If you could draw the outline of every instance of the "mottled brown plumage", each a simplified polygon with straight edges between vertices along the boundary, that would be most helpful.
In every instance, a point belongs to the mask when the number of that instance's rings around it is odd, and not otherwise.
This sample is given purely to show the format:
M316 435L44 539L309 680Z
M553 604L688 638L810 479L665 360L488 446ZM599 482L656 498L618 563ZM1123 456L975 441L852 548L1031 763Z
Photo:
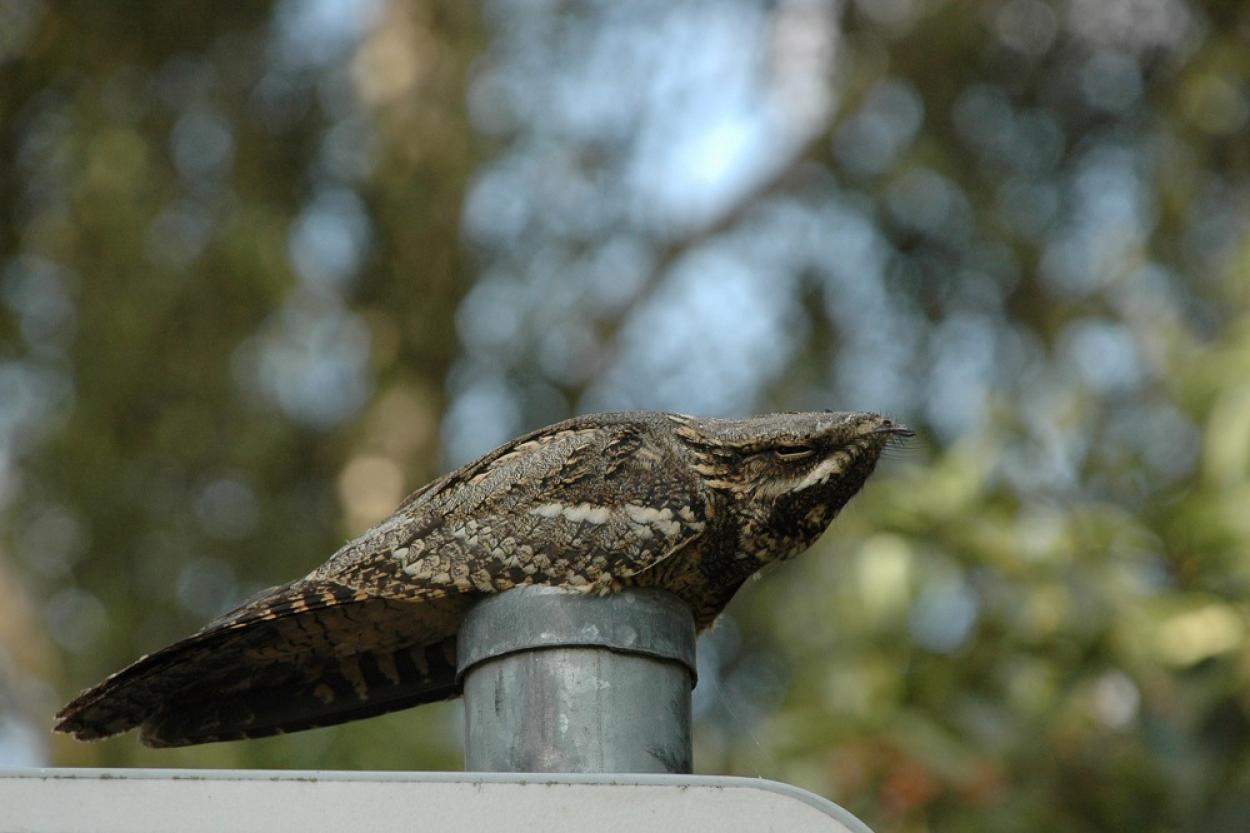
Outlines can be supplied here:
M261 736L337 723L455 696L455 636L464 612L475 599L522 584L541 583L589 593L607 593L628 586L655 586L673 591L691 606L700 629L709 626L746 578L770 561L787 559L807 548L862 485L889 439L909 432L878 415L858 413L795 413L726 421L648 412L580 416L521 437L415 492L386 520L348 544L306 577L263 593L189 637L135 662L78 697L59 713L57 729L81 739L101 738L140 726L147 745L170 746Z

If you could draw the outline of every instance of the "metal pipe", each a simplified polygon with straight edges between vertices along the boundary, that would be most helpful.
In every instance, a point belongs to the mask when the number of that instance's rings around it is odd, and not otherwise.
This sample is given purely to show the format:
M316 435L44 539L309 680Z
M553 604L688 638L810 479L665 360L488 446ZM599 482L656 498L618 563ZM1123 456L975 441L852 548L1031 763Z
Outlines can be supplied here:
M457 655L465 709L465 765L466 771L624 773L691 773L691 690L695 681L695 629L690 609L673 594L653 589L633 589L605 596L588 596L545 586L514 588L476 604L461 625Z

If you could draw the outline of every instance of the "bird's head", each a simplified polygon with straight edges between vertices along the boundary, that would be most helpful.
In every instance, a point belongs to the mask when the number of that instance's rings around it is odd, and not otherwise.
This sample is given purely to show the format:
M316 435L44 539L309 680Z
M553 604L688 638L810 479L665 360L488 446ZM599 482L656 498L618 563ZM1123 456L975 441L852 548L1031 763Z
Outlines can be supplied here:
M762 560L785 559L802 551L817 538L871 474L882 451L892 441L913 435L908 429L879 414L856 412L804 412L765 415L733 420L682 417L675 434L697 454L696 470L710 487L728 496L730 509L738 515L743 549Z

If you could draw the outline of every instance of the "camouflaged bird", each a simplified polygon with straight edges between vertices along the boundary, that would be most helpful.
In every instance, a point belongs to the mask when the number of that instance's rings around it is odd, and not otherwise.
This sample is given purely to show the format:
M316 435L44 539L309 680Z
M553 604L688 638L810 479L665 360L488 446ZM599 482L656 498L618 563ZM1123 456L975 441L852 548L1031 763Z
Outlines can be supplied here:
M413 493L390 517L348 544L306 577L267 591L189 637L143 658L79 696L59 713L57 729L81 739L98 739L141 726L143 743L160 747L266 736L362 718L458 695L454 639L465 611L477 598L534 582L600 595L635 585L669 589L691 606L699 629L708 627L745 580L767 563L791 558L811 545L868 477L887 443L911 432L885 418L869 413L789 413L734 420L708 419L669 413L636 412L582 416L522 436Z

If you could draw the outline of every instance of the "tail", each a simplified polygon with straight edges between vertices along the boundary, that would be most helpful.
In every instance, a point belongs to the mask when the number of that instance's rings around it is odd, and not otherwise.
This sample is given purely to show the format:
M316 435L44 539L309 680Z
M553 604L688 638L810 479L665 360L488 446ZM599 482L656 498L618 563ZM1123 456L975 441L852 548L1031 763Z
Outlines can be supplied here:
M83 740L98 739L141 727L141 741L150 746L165 747L258 737L330 725L457 696L454 635L467 599L458 596L412 603L366 597L341 586L300 581L278 589L205 627L194 635L143 658L80 695L58 713L56 729Z

